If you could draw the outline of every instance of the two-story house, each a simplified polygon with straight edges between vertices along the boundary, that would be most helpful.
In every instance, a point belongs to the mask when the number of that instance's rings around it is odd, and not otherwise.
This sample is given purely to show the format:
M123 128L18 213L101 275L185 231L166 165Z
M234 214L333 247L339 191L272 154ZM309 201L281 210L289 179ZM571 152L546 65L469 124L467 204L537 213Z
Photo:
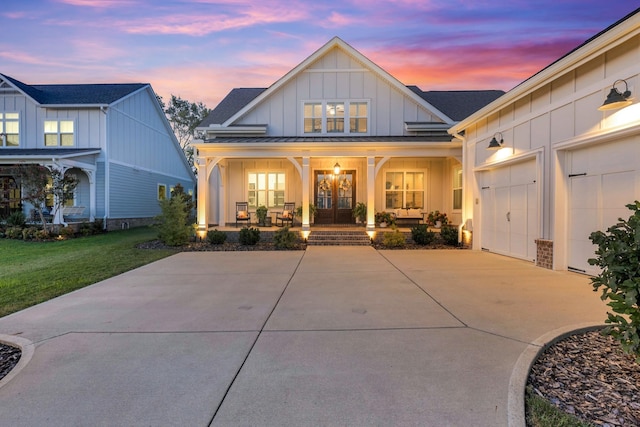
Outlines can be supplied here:
M309 203L317 207L315 223L330 224L353 223L352 209L358 201L367 204L367 229L373 230L375 212L402 209L439 210L447 213L455 224L461 221L462 181L462 142L446 133L452 125L502 95L502 91L423 91L415 86L406 86L339 38L335 37L268 88L242 88L232 90L199 126L206 139L196 142L198 175L198 227L202 233L212 224L224 225L235 222L235 202L247 201L251 210L263 205L273 211L280 210L285 202L293 202L302 207L302 230L310 228Z
M169 197L171 188L179 183L188 191L194 191L195 178L172 130L149 84L107 84L29 85L0 73L0 216L5 217L15 210L22 210L28 217L34 208L20 201L21 184L13 166L21 164L38 164L78 176L79 184L70 205L76 207L66 211L83 220L104 219L106 229L112 229L147 224L160 212L158 200ZM64 223L70 219L63 216L64 212L60 209L54 223Z

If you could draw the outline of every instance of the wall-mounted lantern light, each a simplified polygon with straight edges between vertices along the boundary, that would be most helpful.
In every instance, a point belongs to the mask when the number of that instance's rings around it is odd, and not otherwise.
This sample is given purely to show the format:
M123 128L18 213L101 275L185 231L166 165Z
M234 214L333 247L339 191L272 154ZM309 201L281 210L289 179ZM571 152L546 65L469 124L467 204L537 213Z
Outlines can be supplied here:
M602 111L618 109L632 104L632 101L630 99L631 93L628 89L628 85L626 81L622 79L615 81L606 99L602 105L597 109ZM616 89L616 84L621 83L619 82L624 82L625 86L625 91L621 93L621 92Z
M501 132L496 132L490 142L488 148L487 146L487 150L497 150L503 147L503 137ZM496 138L499 137L499 140Z

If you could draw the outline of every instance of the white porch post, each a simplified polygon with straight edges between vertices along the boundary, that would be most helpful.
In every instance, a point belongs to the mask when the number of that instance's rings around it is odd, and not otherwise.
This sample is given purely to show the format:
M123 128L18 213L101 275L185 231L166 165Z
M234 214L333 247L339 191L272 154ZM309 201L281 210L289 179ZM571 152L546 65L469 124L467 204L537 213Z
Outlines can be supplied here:
M309 189L310 185L310 158L307 156L302 158L302 171L301 175L302 181L302 231L309 231L310 229L309 207L310 199L310 193Z
M367 231L375 231L375 156L367 156L367 223L366 227Z
M208 183L208 177L207 158L203 157L198 157L196 161L198 174L197 206L198 233L201 237L207 232L208 224L208 196L209 192Z

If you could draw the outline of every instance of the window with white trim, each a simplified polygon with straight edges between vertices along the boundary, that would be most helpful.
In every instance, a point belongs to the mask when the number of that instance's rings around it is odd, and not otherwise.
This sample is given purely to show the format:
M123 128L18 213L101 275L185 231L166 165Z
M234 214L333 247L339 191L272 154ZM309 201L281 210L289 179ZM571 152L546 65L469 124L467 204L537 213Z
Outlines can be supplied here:
M0 147L15 147L19 146L19 113L0 113Z
M158 184L157 187L157 199L160 200L166 200L167 198L167 186L164 184Z
M453 204L452 208L455 210L459 210L462 209L462 167L456 167L453 171L453 181L452 185L453 191Z
M425 192L425 188L424 181L425 173L421 171L420 172L404 171L389 171L385 173L385 209L412 208L424 208Z
M324 134L366 134L368 131L368 117L369 105L368 101L312 101L304 103L303 108L304 117L303 130L305 134L315 133Z
M256 208L263 205L267 207L283 207L285 196L285 172L248 172L248 199L249 207Z
M44 125L44 145L48 147L61 146L67 147L74 146L74 122L71 120L45 120Z

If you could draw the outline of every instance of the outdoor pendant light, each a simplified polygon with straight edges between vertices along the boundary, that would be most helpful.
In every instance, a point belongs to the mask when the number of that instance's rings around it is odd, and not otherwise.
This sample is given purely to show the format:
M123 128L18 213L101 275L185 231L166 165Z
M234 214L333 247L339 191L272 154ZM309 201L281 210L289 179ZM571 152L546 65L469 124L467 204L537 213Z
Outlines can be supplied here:
M631 96L631 92L628 89L628 85L626 80L621 79L615 81L606 99L602 105L597 109L602 111L618 109L632 104L632 101L628 98ZM615 87L618 82L624 82L625 86L625 91L621 94Z

